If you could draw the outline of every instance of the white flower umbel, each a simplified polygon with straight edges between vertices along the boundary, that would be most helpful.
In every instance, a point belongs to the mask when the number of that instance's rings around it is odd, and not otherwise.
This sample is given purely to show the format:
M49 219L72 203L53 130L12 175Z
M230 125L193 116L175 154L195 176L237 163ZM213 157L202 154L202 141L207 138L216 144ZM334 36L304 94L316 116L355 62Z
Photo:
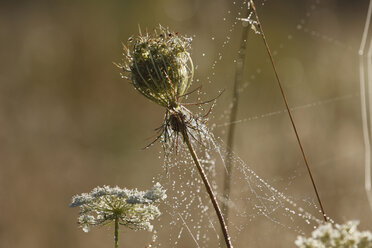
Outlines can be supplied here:
M156 183L152 189L145 192L136 189L132 190L119 188L118 186L112 188L108 186L98 187L94 188L90 193L84 193L73 197L70 207L80 207L80 215L78 219L79 224L85 232L89 231L91 226L107 225L105 224L115 223L115 247L118 247L118 233L119 225L122 225L134 230L143 230L152 231L153 227L151 221L158 217L161 214L156 204L161 200L165 199L166 197L165 191L159 183Z
M312 232L312 236L308 238L302 236L298 236L295 244L300 248L372 248L372 236L371 232L367 231L361 232L356 229L360 221L350 221L345 224L341 225L333 225L330 223L325 224L320 226Z

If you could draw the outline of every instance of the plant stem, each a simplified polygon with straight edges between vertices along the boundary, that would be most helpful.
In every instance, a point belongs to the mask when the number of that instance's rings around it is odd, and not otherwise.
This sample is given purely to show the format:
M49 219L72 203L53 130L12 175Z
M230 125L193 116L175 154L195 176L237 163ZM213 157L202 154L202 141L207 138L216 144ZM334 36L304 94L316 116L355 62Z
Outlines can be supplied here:
M115 246L113 247L118 248L118 238L119 222L119 218L120 217L116 216L115 221L115 230L114 234Z
M223 234L227 248L232 248L231 239L228 233L227 227L221 211L211 187L211 186L205 173L194 150L190 141L189 136L187 133L187 129L183 127L182 134L185 142L187 146L195 164L202 179L210 198L216 212L218 219L220 223Z
M273 57L266 38L260 21L257 12L256 8L254 4L253 0L249 0L256 18L257 24L269 57L272 65L277 82L280 89L281 93L283 99L294 131L306 166L309 175L316 195L319 204L323 217L324 221L327 222L327 218L324 209L319 195L308 163L302 144L295 124L285 95L276 67L274 61Z
M230 116L230 124L228 132L227 141L227 153L225 158L226 164L226 171L224 179L224 189L223 187L224 197L226 202L223 205L223 214L226 219L228 218L228 205L227 203L230 197L231 186L232 166L231 153L233 150L234 142L235 126L236 126L235 122L237 117L238 103L239 96L238 87L241 84L245 62L246 53L247 39L250 27L248 24L247 26L243 26L242 33L236 66L235 78L234 82L233 91L232 104ZM245 15L248 16L250 11L247 8Z
M359 63L360 81L361 103L361 109L362 123L364 143L364 155L365 177L365 189L370 209L372 211L372 200L371 177L371 134L368 125L367 100L371 105L370 93L367 98L366 85L366 76L369 88L371 90L370 84L371 80L371 62L372 42L370 45L369 50L366 58L364 53L366 47L367 37L369 37L369 28L371 23L372 9L372 0L370 0L364 30L359 51ZM365 68L365 60L367 60L367 73L366 75ZM369 108L370 114L370 118L372 118L371 112L371 108ZM369 125L372 125L371 121Z

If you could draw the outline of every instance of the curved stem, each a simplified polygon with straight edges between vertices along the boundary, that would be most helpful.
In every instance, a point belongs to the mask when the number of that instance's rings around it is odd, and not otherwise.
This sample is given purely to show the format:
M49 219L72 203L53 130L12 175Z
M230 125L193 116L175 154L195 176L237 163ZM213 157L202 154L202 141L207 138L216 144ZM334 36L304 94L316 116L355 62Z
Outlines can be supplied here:
M230 125L228 130L227 143L227 148L228 150L225 158L226 164L226 171L224 179L224 185L223 192L225 200L226 201L223 205L223 214L226 219L228 219L229 210L227 203L230 197L231 185L232 167L231 152L233 151L236 122L237 115L238 109L238 101L239 97L238 86L241 84L246 55L247 38L249 33L250 26L248 25L243 27L242 33L236 66L235 76L233 90L232 104L230 116ZM247 8L245 15L248 16L249 14L249 9Z
M224 237L226 245L228 248L232 248L231 239L228 233L227 227L220 208L218 204L215 196L212 190L211 186L205 173L194 150L190 141L189 136L186 129L183 129L182 132L183 137L186 144L188 148L194 162L202 179L210 198L216 212Z
M365 51L367 39L369 32L369 27L371 22L372 10L372 1L370 1L369 4L364 30L359 51L359 65L360 81L361 103L362 129L363 130L364 148L364 155L365 177L365 189L370 209L372 210L372 200L371 177L371 135L370 130L368 127L368 123L367 102L369 101L370 106L369 110L371 114L371 107L370 92L367 97L366 84L371 92L371 70L372 44L372 40L371 42L367 56L367 74L365 71ZM369 116L372 118L372 115Z
M323 217L324 221L327 222L327 219L322 203L314 180L307 160L301 141L295 124L288 103L276 68L273 57L266 38L260 21L257 12L256 8L254 4L253 0L249 0L256 18L257 23L257 27L258 27L269 57L272 65L277 82L280 89L281 93L283 99L294 131L297 139L298 144L300 148L305 164L309 175L320 207Z
M114 239L115 243L114 247L117 248L118 248L118 238L119 222L119 218L120 217L116 216L115 220L115 224Z

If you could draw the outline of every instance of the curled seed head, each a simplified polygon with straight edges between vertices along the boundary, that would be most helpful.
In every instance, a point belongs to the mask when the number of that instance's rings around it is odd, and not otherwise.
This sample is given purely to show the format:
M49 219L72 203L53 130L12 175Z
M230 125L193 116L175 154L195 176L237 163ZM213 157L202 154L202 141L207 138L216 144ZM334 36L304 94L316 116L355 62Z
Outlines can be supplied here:
M185 94L191 84L193 77L194 69L191 57L189 52L191 47L191 38L181 36L177 33L169 31L169 29L160 26L151 34L142 35L141 32L138 36L129 38L128 48L124 45L124 63L120 65L131 81L136 90L151 100L165 107L177 107L179 104L179 98Z

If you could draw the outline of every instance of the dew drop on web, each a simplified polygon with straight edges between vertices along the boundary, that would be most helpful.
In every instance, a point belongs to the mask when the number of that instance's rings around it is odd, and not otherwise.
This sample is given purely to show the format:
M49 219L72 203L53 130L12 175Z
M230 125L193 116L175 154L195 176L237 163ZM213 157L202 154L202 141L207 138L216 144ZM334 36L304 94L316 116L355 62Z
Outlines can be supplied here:
M321 223L320 211L310 187L306 192L297 192L296 187L302 187L303 182L308 183L307 175L295 145L291 146L292 152L288 154L279 154L280 147L290 145L294 136L288 124L287 113L279 97L272 71L262 43L260 34L254 35L255 30L250 30L248 36L243 41L247 44L246 53L247 61L244 66L242 81L238 88L239 92L239 107L237 120L230 122L232 88L237 62L242 28L253 26L249 21L241 21L245 18L255 22L247 1L235 1L227 5L223 16L214 16L213 23L218 23L219 29L198 34L195 43L204 35L203 43L210 47L194 52L209 63L206 70L201 62L193 86L203 85L209 93L200 97L206 100L221 88L227 90L218 100L216 106L208 116L209 120L201 135L206 139L205 144L194 141L194 145L221 204L228 204L230 212L228 220L233 240L237 242L254 226L273 224L298 235ZM344 63L339 61L341 54L349 54L349 60L356 50L344 36L325 27L338 24L322 16L332 11L326 1L311 0L293 16L284 16L285 26L274 17L264 17L281 5L276 0L255 1L262 19L284 86L289 98L291 110L301 124L301 132L305 138L314 135L311 128L302 123L311 123L317 127L316 136L330 137L326 144L333 144L345 153L329 150L323 153L311 150L313 154L318 153L312 162L315 168L331 167L337 170L337 164L342 162L347 163L361 155L357 151L346 152L347 146L331 139L339 136L340 129L331 129L337 124L333 118L338 111L349 110L348 114L358 113L360 96L357 88L351 86L359 80L326 73L317 62L326 67L330 66L336 71L335 66L323 62L327 60L334 64ZM172 230L168 242L162 247L176 247L185 239L196 247L223 247L218 241L220 236L219 225L201 180L185 147L181 146L179 151L172 150L164 163L164 172L159 177L168 188L169 195L166 214L162 218L168 218ZM226 202L222 192L222 176L225 170L227 157L232 161L233 173L231 199ZM236 125L237 132L236 136L237 148L231 153L226 147L225 138L229 128L232 124ZM345 67L350 70L357 75L358 69ZM283 168L278 168L277 164L291 164ZM362 131L358 128L351 130L355 133ZM314 58L315 54L321 58L320 62ZM281 170L289 170L285 177ZM275 228L261 232L275 232ZM245 156L246 149L252 156ZM199 106L200 112L207 107ZM336 21L343 23L341 17ZM280 28L279 34L273 33ZM299 1L295 5L304 5ZM257 25L253 24L257 32ZM310 48L310 52L303 51Z

